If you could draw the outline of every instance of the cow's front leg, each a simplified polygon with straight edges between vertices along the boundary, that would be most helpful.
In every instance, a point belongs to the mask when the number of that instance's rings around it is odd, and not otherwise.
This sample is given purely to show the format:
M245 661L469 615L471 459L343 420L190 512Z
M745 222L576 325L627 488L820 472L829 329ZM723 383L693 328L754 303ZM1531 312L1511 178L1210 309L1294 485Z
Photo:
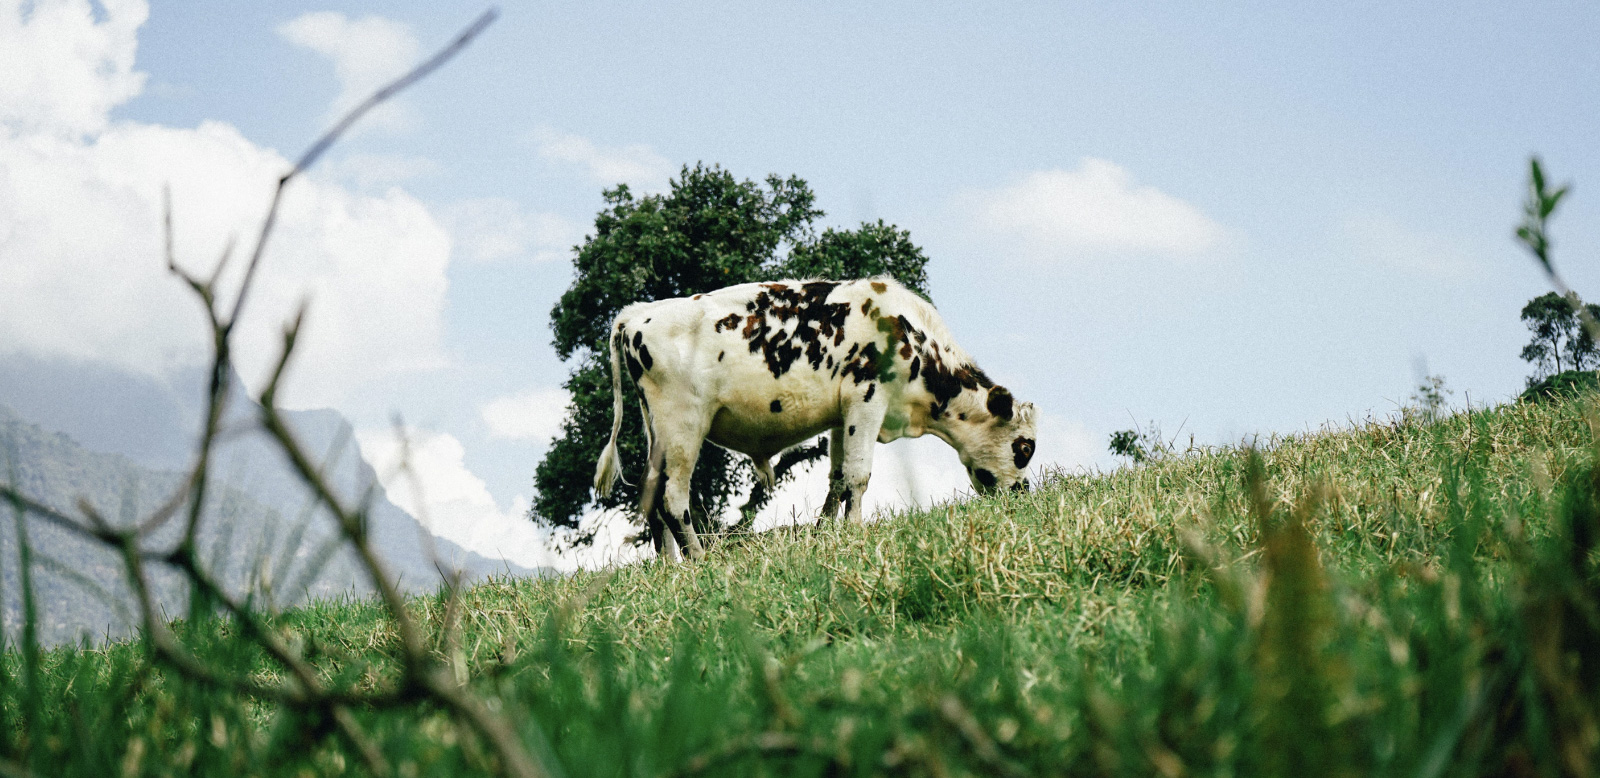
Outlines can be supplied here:
M820 515L820 519L827 520L835 519L844 487L843 469L845 438L845 425L833 429L830 434L829 447L829 487L826 499Z
M842 455L840 500L846 520L860 523L864 494L870 479L874 447L885 416L885 405L863 401L846 411L844 427L845 434Z

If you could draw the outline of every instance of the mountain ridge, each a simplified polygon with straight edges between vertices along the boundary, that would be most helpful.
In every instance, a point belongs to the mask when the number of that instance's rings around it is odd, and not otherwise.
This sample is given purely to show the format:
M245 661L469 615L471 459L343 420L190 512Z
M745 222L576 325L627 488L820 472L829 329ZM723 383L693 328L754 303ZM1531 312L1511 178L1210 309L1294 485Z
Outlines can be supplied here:
M187 472L202 411L200 374L179 375L167 383L89 363L49 362L21 355L0 356L0 476L30 496L74 516L81 497L106 516L123 521L146 514L178 488ZM286 605L339 594L365 595L373 588L349 550L326 551L339 537L329 513L314 509L313 497L272 440L251 424L260 411L234 379L238 391L224 416L225 427L241 431L222 438L212 451L213 489L199 529L204 552L215 555L216 573L233 594L266 589ZM284 411L284 417L301 446L319 461L330 487L349 504L369 498L368 532L391 580L409 592L427 591L443 582L444 570L459 570L465 579L554 575L550 568L528 569L507 560L483 556L427 531L418 520L390 501L355 444L350 423L335 410ZM116 556L65 530L29 521L30 537L44 567L34 574L52 620L43 636L49 644L78 639L85 631L96 637L126 635L128 619L115 611L131 602ZM15 521L0 530L0 613L8 635L15 635L20 616ZM175 615L186 607L177 578L162 572L159 588L161 604ZM171 542L176 519L152 543Z

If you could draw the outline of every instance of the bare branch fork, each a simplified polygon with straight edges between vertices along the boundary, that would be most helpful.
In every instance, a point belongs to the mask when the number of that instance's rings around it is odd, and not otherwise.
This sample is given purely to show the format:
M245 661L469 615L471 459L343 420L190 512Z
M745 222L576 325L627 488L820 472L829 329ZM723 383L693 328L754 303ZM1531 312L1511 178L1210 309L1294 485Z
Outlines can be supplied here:
M193 290L206 314L211 334L212 357L204 423L190 473L171 498L128 529L111 526L86 500L78 505L80 520L25 495L13 485L0 483L0 497L18 510L119 550L137 602L146 649L154 660L193 682L260 700L325 713L376 776L393 774L386 759L352 714L354 708L392 708L429 700L441 706L490 745L504 774L525 778L550 774L525 747L512 724L456 679L430 652L397 589L371 545L365 529L373 491L351 506L338 495L290 430L276 402L303 321L304 305L285 329L280 357L260 398L260 423L320 505L332 513L345 540L351 544L394 622L400 643L400 676L372 691L327 685L312 664L253 606L232 596L201 564L196 539L208 492L211 457L231 394L231 336L243 313L277 217L285 186L305 171L367 113L440 67L474 40L499 14L494 8L483 13L437 53L354 107L308 148L278 182L232 306L219 304L218 283L233 253L232 241L206 279L189 273L176 263L170 193L164 193L165 264ZM186 648L163 619L146 570L150 562L167 564L184 573L194 594L236 619L243 635L255 642L287 672L287 679L278 685L209 665ZM186 507L183 538L169 551L149 550L143 541ZM447 578L454 608L456 580Z

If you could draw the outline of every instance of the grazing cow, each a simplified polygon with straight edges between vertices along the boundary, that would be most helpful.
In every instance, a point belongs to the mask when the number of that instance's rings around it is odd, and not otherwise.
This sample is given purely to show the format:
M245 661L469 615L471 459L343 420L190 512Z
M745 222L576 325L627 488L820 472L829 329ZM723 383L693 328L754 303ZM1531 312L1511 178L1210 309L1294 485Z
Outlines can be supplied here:
M597 462L594 489L607 496L621 469L615 444L623 411L622 362L640 390L649 453L640 511L653 523L658 500L664 497L668 528L678 543L656 532L666 557L676 559L679 543L696 559L702 547L688 518L691 475L704 439L750 456L769 489L775 479L769 458L823 431L831 430L829 490L822 515L833 516L841 504L848 519L859 522L872 463L873 443L931 433L953 446L979 492L1029 488L1024 471L1036 447L1033 404L1017 402L1006 388L993 383L953 341L934 307L890 278L882 277L845 282L814 280L743 284L691 297L633 304L620 311L611 330L611 363L615 416L611 439Z

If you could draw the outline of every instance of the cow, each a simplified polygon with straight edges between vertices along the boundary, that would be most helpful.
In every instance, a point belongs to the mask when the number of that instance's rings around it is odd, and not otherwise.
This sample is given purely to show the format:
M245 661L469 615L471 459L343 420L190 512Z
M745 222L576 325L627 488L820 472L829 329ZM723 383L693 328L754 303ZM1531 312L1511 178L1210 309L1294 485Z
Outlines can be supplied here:
M1035 409L992 381L955 343L933 305L888 277L853 281L799 280L742 284L694 296L631 304L618 313L610 331L610 357L615 413L611 438L597 462L593 488L606 497L621 472L616 440L625 407L620 369L623 363L642 394L641 408L648 445L648 471L641 489L640 514L655 523L657 501L663 499L670 538L657 531L658 545L668 559L677 560L679 544L695 560L703 549L689 518L691 475L704 440L749 456L769 490L775 481L770 457L823 432L831 430L829 489L821 515L832 518L841 506L848 521L860 521L875 443L932 433L953 447L979 493L1028 488L1025 470L1036 446Z

